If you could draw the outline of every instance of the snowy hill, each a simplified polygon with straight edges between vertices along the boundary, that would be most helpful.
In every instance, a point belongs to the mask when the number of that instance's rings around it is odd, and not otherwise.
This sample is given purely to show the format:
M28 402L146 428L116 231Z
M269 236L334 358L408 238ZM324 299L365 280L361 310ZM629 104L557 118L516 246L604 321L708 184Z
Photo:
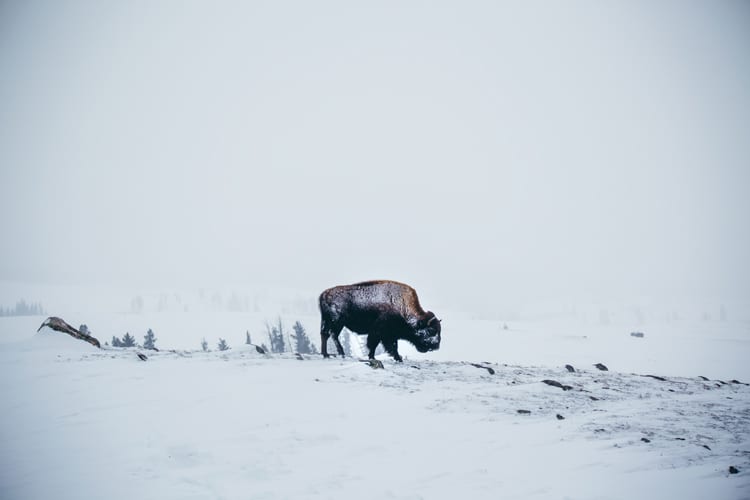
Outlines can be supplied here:
M464 362L470 346L458 341L459 333L446 331L446 349L422 357L409 352L403 365L384 358L385 369L379 371L353 359L294 358L291 354L264 356L240 344L225 353L182 350L147 352L148 361L139 360L134 349L97 349L50 329L34 334L41 318L4 318L0 356L3 414L0 498L152 498L237 499L328 498L469 498L750 499L750 388L743 372L735 382L700 376L704 365L682 374L667 370L631 373L626 349L618 359L601 357L613 371L601 371L581 361L596 352L597 339L546 334L529 327L526 335L489 331ZM532 343L544 363L552 349L569 343L585 353L570 361L577 370L569 373L561 363L503 364L494 353L503 346L523 359L518 344ZM632 346L647 346L642 339L624 338ZM479 321L470 337L488 327ZM160 338L162 350L167 348L167 338ZM740 471L729 475L730 465Z

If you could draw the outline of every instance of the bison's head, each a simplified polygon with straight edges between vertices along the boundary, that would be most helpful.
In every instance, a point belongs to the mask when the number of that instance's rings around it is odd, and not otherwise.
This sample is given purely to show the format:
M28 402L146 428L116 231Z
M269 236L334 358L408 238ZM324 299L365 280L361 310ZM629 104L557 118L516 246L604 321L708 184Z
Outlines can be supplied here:
M415 341L413 342L417 350L422 353L439 349L441 340L441 323L434 313L428 311L423 318L418 321L415 333Z

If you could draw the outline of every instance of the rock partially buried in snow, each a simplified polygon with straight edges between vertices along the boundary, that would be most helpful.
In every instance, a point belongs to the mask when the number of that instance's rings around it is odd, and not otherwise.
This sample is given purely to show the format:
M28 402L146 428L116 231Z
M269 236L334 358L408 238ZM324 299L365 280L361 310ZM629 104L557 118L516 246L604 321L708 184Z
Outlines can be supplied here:
M567 371L572 373L575 372L575 368L571 365L570 364L566 364L565 367Z
M729 473L731 474L735 474L739 473L739 470L734 466L730 466L729 469Z
M560 388L566 391L573 389L573 387L568 385L564 385L559 382L558 381L545 379L546 380L542 380L543 383L552 386Z
M604 371L608 371L608 367L601 363L596 363L598 364L592 365L594 366L598 369Z
M471 366L482 369L486 369L490 375L494 375L495 374L495 370L493 368L481 365L481 364L474 363L470 363Z
M369 359L367 360L359 360L364 363L365 363L369 366L374 369L384 369L384 365L383 364L380 360L374 359Z
M644 333L642 332L632 332L631 331L630 336L638 338L642 338L644 337Z

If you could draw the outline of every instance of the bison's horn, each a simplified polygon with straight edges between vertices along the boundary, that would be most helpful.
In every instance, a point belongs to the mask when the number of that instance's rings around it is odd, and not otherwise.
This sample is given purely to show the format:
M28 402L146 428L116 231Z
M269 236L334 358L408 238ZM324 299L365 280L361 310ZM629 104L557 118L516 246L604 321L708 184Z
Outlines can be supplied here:
M430 325L433 321L437 321L439 322L441 321L436 318L438 317L433 316L428 322L427 324Z

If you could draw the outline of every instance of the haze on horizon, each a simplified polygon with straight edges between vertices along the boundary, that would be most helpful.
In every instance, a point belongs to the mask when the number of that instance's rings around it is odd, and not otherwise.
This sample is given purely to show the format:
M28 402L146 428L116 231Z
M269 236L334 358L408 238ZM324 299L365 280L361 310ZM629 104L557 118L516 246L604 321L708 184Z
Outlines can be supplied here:
M750 299L750 136L750 4L743 2L383 2L137 2L62 2L4 2L0 7L0 235L0 281L151 286L260 283L314 289L373 278L396 279L463 306L478 300L535 300L556 297L716 297L722 300Z

